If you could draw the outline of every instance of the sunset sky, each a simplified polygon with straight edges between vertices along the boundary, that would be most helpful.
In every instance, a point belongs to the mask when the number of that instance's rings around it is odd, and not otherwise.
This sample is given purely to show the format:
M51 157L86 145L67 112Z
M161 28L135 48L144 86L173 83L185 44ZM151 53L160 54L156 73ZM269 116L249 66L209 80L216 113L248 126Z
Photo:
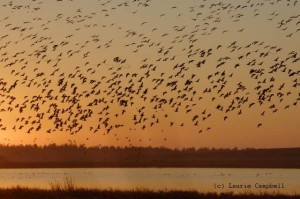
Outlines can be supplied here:
M41 145L53 143L60 144L69 143L84 144L88 146L139 146L190 147L241 148L250 147L259 148L300 147L300 54L300 3L296 1L236 0L219 1L193 0L186 1L180 0L91 0L87 1L77 0L48 1L44 0L2 0L0 6L0 143L13 145L24 144L36 144Z

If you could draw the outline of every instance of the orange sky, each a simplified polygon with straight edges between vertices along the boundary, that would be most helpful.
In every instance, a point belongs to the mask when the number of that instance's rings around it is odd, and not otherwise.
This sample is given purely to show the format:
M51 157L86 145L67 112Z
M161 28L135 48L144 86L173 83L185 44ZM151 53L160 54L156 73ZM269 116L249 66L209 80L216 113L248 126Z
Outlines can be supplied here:
M274 3L257 1L238 1L230 0L225 2L211 1L127 1L100 1L92 0L88 2L78 1L41 1L1 1L0 12L0 65L1 127L0 142L4 144L28 144L70 143L85 144L89 146L100 145L120 145L182 147L250 147L263 148L300 146L300 125L296 117L300 115L299 102L299 58L300 26L299 5L285 2ZM120 104L121 99L127 101L127 106ZM206 88L212 91L206 93Z

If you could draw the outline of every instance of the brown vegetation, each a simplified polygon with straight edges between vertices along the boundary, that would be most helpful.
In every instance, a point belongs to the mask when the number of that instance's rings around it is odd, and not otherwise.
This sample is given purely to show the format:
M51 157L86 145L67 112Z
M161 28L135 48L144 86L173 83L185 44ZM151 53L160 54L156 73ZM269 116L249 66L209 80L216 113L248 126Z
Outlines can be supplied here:
M96 199L100 198L113 199L117 199L121 198L125 199L130 198L136 198L151 199L155 198L162 199L172 199L176 198L193 199L300 199L299 195L268 194L266 193L257 194L249 193L240 194L226 193L216 194L218 193L200 193L196 191L162 190L164 191L138 190L140 189L132 190L115 190L111 189L105 190L93 189L89 189L73 188L72 186L69 188L55 188L50 190L38 189L30 189L26 188L18 187L7 189L0 189L0 199L31 199L35 198L52 199L58 199L56 198L65 199Z

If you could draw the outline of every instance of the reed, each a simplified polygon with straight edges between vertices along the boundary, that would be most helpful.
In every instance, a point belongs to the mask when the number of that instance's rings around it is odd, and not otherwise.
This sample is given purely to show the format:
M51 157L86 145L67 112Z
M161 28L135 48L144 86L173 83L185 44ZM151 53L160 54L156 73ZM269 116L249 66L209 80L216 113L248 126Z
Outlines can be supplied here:
M34 189L22 187L18 186L6 189L0 189L0 199L30 199L34 198L53 199L68 199L72 198L77 199L97 199L95 198L118 199L120 198L125 199L139 198L148 199L175 199L179 198L190 199L300 199L300 195L286 195L278 193L271 194L265 193L261 193L257 194L253 193L244 193L240 194L228 193L219 193L221 194L210 192L206 193L202 193L195 191L167 190L162 190L156 191L144 189L125 190L105 189L91 189L77 188L69 181L65 184L58 186L57 184L49 189Z
M50 182L50 189L53 191L73 191L75 190L75 186L74 182L71 177L66 177L63 182L64 183L54 182Z

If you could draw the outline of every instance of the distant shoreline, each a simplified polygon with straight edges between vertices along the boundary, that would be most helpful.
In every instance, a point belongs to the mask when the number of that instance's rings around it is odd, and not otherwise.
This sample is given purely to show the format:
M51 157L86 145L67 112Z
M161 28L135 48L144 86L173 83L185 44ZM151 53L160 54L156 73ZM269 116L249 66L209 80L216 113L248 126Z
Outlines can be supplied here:
M144 168L155 169L163 169L167 168L174 169L222 169L292 169L299 170L300 168L288 167L212 167L214 166L208 167L204 167L188 166L190 167L184 166L164 166L166 167L160 166L162 167L156 166L105 166L101 166L82 165L83 166L71 164L68 166L64 164L57 163L53 163L56 165L47 166L43 164L39 164L31 165L30 163L28 164L16 165L19 163L14 163L13 165L9 165L5 166L1 165L0 170L3 169L114 169L112 168L121 169L136 169L141 168L146 169Z
M300 148L262 149L193 149L193 148L178 150L179 149L130 147L124 148L107 147L97 148L88 148L81 146L68 145L56 146L57 145L43 147L33 146L2 146L0 148L0 168L91 168L269 168L292 169L300 169Z

